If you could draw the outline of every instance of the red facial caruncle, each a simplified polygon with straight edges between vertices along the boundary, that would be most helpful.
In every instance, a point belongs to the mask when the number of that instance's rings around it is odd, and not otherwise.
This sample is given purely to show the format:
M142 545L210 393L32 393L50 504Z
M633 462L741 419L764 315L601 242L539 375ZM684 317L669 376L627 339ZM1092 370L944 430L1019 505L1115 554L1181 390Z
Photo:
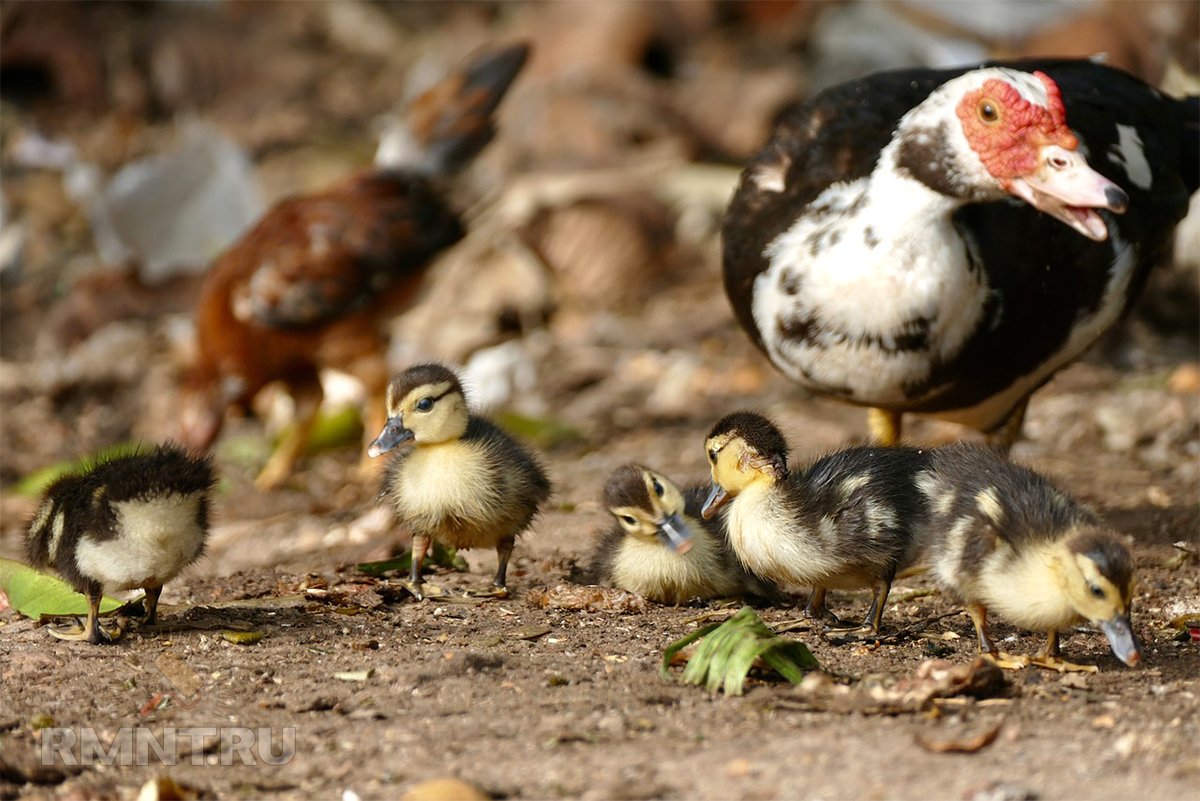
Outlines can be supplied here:
M1048 103L1044 106L1026 100L1010 82L996 78L988 79L980 88L966 94L960 102L956 110L969 144L979 157L990 174L1006 187L1013 178L1028 175L1037 170L1039 149L1047 145L1057 145L1072 152L1078 147L1078 140L1067 126L1064 106L1058 86L1050 77L1040 71L1033 74L1045 85Z

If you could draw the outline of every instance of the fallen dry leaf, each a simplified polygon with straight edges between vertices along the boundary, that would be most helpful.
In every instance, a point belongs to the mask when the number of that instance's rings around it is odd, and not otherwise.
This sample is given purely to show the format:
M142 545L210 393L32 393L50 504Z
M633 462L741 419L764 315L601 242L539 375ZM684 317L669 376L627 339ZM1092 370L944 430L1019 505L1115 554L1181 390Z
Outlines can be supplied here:
M542 625L527 625L510 632L509 636L515 639L526 640L535 640L551 632L552 628Z
M602 611L628 613L644 613L648 608L646 600L639 595L623 590L592 586L561 584L547 590L535 590L528 593L527 597L530 603L540 608L551 608L590 611Z
M410 787L401 797L401 801L490 801L491 796L475 786L459 779L449 778L429 780Z
M143 784L138 794L137 801L191 801L200 797L200 791L190 786L179 783L169 776L161 775Z
M936 753L975 753L992 744L996 739L1005 722L1001 720L978 735L966 739L946 740L932 740L920 732L915 734L914 739L919 746L928 751Z
M154 665L166 679L181 693L187 698L193 695L203 686L204 681L197 672L180 657L173 652L165 651L155 659Z

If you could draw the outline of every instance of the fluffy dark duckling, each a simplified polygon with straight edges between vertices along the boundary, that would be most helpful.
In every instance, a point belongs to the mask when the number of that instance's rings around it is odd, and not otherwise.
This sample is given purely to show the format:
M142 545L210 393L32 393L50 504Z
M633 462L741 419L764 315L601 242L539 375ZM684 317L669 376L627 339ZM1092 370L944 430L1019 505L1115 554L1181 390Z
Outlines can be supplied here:
M410 440L415 445L395 455L386 469L382 496L390 500L400 519L412 530L411 590L419 600L422 596L421 564L433 540L456 548L495 547L499 563L493 583L499 594L506 594L506 569L517 536L528 527L552 488L538 459L498 427L483 418L470 413L462 385L454 372L439 364L422 364L410 368L390 382L386 397L388 421L367 452L374 458Z
M774 581L815 587L806 612L817 618L824 614L825 591L829 588L841 589L872 588L875 594L862 628L873 634L878 633L888 594L897 572L915 563L922 553L926 509L914 489L915 475L927 465L928 452L909 448L854 447L822 458L802 470L789 472L787 464L788 447L779 429L761 415L739 411L718 421L704 443L712 469L713 486L702 512L706 518L728 502L727 530L733 550L748 569Z
M150 451L100 461L80 474L62 476L51 485L29 525L26 542L28 558L33 566L54 568L74 589L88 597L89 611L86 625L77 631L66 633L51 629L51 634L62 639L84 640L97 644L117 639L100 625L98 617L102 593L144 588L144 624L153 625L162 586L202 554L209 531L210 493L216 481L211 459L194 457L171 445L161 445Z
M1128 549L1094 514L1033 471L1011 463L987 448L956 444L931 451L930 469L918 478L918 487L929 503L934 528L929 551L933 572L942 586L961 598L975 626L981 653L998 654L986 628L989 610L1021 628L1048 633L1045 647L1031 662L1060 670L1097 668L1073 665L1060 659L1058 631L1086 620L1100 626L1118 659L1131 667L1140 661L1140 651L1131 629L1130 612L1134 583L1134 564ZM998 661L1006 667L1025 659L1001 657Z
M593 555L591 572L598 583L635 592L648 599L667 604L681 604L693 598L705 599L746 596L779 603L787 598L773 584L746 571L729 548L723 516L707 522L698 518L708 487L692 487L683 492L664 476L640 465L630 464L617 468L606 481L604 503L617 522L601 536Z

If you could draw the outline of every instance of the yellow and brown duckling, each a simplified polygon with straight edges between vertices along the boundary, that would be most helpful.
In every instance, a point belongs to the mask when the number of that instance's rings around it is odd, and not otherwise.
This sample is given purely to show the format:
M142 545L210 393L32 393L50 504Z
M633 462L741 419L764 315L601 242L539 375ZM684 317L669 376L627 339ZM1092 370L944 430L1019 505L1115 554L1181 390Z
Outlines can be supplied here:
M103 460L80 473L63 476L50 485L27 530L27 555L33 566L53 568L89 602L88 622L77 631L65 632L50 629L54 637L100 644L117 638L99 624L99 606L104 592L145 589L143 624L153 625L162 586L202 554L209 531L210 493L216 480L210 458L196 458L169 444L149 451Z
M1117 657L1130 667L1140 662L1140 651L1132 631L1130 613L1134 582L1134 563L1128 550L1097 516L1035 472L1009 462L988 448L956 444L931 451L930 470L918 477L918 487L928 501L933 525L929 558L938 583L961 599L975 626L981 652L993 654L1004 667L1029 662L1060 670L1078 669L1095 670L1061 661L1057 633L1085 620L1101 627ZM999 654L988 633L988 612L1025 629L1047 633L1046 646L1032 661Z
M875 593L862 628L877 634L891 585L898 571L914 564L922 553L926 510L913 488L916 474L927 464L927 451L905 448L858 447L825 456L799 472L788 470L788 446L777 426L753 412L737 412L720 419L705 441L714 484L702 512L707 518L728 502L729 508L726 523L732 548L747 569L782 584L811 585L814 589L806 612L815 618L824 615L825 590L871 588Z
M421 565L433 540L455 548L494 547L499 562L494 582L498 594L506 593L506 570L517 536L527 529L550 492L550 482L537 458L493 423L470 412L464 390L456 373L441 364L422 364L410 368L390 382L386 397L388 422L368 450L373 458L411 441L413 446L396 454L386 468L382 496L390 501L400 520L412 530L411 590L419 600L422 596Z
M627 590L663 604L681 604L690 600L744 596L778 604L787 598L771 583L748 572L731 551L724 528L724 515L709 521L698 519L708 487L693 487L683 491L659 473L634 463L618 467L609 477L604 489L604 504L617 522L602 535L593 554L591 572L598 583Z

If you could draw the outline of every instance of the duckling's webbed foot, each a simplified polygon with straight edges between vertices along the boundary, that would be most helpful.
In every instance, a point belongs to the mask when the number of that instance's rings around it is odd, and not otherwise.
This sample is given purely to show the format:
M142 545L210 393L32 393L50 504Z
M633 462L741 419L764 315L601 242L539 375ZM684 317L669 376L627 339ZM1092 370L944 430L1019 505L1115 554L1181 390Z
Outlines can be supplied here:
M881 579L875 582L871 605L862 624L855 629L855 633L873 636L879 634L883 613L890 590L891 584L891 579Z
M493 580L493 588L485 591L468 592L468 594L477 597L484 597L507 598L508 594L506 583L507 566L515 544L515 537L510 536L500 540L496 547L498 562L497 571Z
M144 605L145 613L142 619L142 626L152 626L156 624L157 620L157 608L159 599L162 591L162 587L146 587L145 592Z
M1030 658L1026 655L1018 655L996 650L991 651L981 652L986 658L1002 669L1007 670L1022 670L1028 667L1031 662Z
M93 592L88 593L89 610L86 623L80 624L77 618L75 625L64 629L48 627L49 633L56 638L67 641L86 641L93 644L115 643L124 633L124 629L121 625L118 617L118 624L111 632L102 626L99 619L99 607L102 595L102 591L98 588Z
M1043 668L1057 671L1061 673L1072 672L1099 673L1099 668L1095 665L1088 665L1072 663L1055 656L1044 656L1040 654L1031 658L1027 658L1028 664Z
M824 587L814 586L804 611L805 617L815 621L826 621L835 626L842 625L840 619L833 613L827 609L825 601L826 597L826 591Z
M1047 641L1042 650L1028 662L1032 665L1061 672L1080 672L1095 673L1099 672L1098 666L1072 663L1062 659L1059 644L1057 631L1050 631L1047 636Z
M403 583L404 587L410 591L416 600L421 601L425 596L422 575L423 562L432 541L429 536L413 532L412 538L411 564L409 581Z
M476 598L487 598L505 599L509 597L509 593L507 587L500 587L494 586L490 588L481 590L468 590L464 593L469 597Z

